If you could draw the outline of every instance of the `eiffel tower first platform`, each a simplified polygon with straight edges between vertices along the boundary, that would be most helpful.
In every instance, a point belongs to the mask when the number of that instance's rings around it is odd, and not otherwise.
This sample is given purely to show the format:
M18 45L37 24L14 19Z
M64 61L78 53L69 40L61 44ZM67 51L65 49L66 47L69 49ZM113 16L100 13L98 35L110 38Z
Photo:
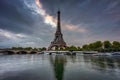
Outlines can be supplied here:
M48 50L52 50L54 48L56 50L58 50L62 48L62 49L66 47L67 47L66 43L63 38L63 33L62 35L61 29L60 16L60 11L58 11L57 14L58 19L57 26L57 27L54 40L53 40L48 48Z

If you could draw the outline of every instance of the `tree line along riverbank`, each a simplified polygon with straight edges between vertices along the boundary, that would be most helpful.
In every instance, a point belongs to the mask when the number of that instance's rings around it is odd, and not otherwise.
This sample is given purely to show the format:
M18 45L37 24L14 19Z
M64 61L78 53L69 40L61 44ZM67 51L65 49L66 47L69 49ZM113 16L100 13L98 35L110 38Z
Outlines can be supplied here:
M61 48L57 50L66 51L91 51L106 52L116 52L120 51L120 42L118 41L112 41L114 42L106 41L101 42L103 41L97 41L92 43L86 44L84 45L80 47L81 46L75 46L73 45L65 47L67 48ZM18 50L33 51L45 51L48 49L45 47L39 48L25 47L13 47L8 49L14 50Z

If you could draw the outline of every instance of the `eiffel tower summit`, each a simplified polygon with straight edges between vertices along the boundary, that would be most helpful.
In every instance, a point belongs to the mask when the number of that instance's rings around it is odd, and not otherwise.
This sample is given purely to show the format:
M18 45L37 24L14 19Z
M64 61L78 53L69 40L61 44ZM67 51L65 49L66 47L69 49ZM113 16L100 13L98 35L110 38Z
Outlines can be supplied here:
M56 50L60 50L58 49L65 48L67 46L65 40L64 42L62 31L61 33L61 28L60 15L60 11L58 11L57 14L58 19L57 23L57 27L54 40L53 40L48 48L48 50L52 50L54 48Z

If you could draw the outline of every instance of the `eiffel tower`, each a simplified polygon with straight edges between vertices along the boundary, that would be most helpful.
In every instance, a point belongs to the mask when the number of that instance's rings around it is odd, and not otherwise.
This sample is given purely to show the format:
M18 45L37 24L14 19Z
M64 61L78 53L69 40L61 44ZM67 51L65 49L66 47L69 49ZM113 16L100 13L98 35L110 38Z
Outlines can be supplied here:
M55 50L60 50L58 49L65 48L66 47L66 43L63 38L63 33L62 35L61 29L60 16L60 11L58 11L57 14L58 19L57 26L57 27L54 40L53 40L48 48L48 50L52 50L50 49L55 48Z

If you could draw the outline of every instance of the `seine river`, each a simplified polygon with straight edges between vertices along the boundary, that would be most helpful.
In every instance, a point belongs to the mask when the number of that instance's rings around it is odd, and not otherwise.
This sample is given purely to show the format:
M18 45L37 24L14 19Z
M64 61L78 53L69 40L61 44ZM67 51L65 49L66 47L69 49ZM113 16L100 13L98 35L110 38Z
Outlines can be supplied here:
M120 56L119 58L101 57L95 57L88 55L81 56L79 55L74 56L60 55L36 55L31 55L27 54L29 55L5 55L0 56L0 80L120 80Z

